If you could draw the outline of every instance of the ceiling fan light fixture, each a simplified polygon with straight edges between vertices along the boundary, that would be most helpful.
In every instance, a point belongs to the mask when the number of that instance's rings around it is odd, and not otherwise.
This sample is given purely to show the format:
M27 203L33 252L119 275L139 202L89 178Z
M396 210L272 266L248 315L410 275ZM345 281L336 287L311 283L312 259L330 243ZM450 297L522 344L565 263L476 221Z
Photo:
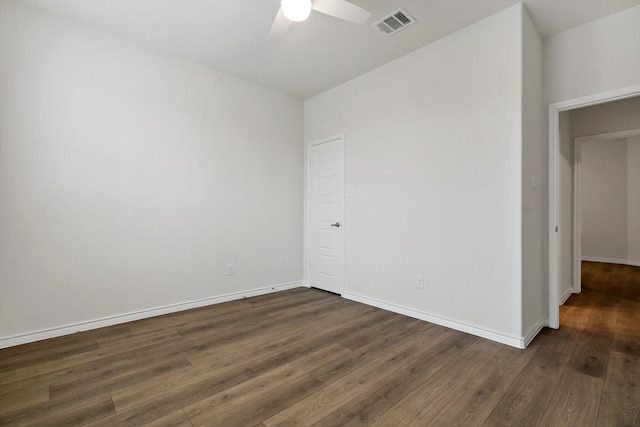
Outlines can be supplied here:
M282 12L287 19L294 22L298 22L306 20L309 16L312 8L311 0L281 0L281 6Z

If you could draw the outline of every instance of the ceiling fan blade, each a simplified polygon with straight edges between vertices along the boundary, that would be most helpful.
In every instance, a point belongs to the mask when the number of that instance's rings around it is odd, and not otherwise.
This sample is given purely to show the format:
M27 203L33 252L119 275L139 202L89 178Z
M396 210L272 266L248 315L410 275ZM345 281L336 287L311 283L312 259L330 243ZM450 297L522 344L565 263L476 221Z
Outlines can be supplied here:
M275 18L271 28L269 36L269 40L274 41L279 40L287 31L292 23L284 15L281 8Z
M337 18L348 21L361 24L365 24L368 20L371 14L370 12L345 0L312 0L312 9Z

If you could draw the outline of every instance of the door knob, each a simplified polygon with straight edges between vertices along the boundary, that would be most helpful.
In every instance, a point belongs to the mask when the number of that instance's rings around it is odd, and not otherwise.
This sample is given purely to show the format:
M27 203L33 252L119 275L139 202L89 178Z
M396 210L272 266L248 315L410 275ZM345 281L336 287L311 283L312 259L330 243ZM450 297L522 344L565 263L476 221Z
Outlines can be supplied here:
M336 223L330 225L333 227L339 228L341 226L340 222L336 222Z

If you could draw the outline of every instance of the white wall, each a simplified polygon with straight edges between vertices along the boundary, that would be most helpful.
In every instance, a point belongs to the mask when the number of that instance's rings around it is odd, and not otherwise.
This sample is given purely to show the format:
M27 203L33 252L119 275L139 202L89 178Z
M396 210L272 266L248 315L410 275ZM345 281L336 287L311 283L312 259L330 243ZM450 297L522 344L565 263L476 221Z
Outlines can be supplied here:
M545 100L550 103L568 100L640 84L640 24L640 5L621 12L567 31L545 40L543 50Z
M582 256L587 259L626 260L628 251L627 230L627 139L609 140L611 141L590 141L581 143L580 193Z
M522 125L522 143L523 147L522 158L523 169L522 184L522 280L523 292L522 296L523 312L522 331L525 336L533 330L542 317L543 277L542 243L543 229L543 193L540 184L542 172L542 131L541 127L542 99L542 77L541 48L542 42L538 31L524 8L522 8Z
M586 260L640 265L640 172L640 136L606 141L590 141L582 143L581 168L581 195L582 257Z
M627 201L628 214L627 212L628 246L628 252L627 259L636 265L640 266L640 137L627 138L627 186L628 190Z
M522 337L522 132L522 5L517 5L305 102L305 140L309 142L345 132L345 185L354 189L353 197L346 199L345 214L346 270L345 295L451 321L458 327L471 326L475 332L484 331L499 338L518 339ZM415 274L426 275L425 290L416 289Z
M0 261L0 339L105 317L301 280L302 210L302 102L169 56L163 55L58 19L10 0L0 2ZM227 278L224 266L234 262L237 274Z
M570 112L571 116L571 134L573 138L636 129L640 129L640 96L635 97L588 107L576 109Z

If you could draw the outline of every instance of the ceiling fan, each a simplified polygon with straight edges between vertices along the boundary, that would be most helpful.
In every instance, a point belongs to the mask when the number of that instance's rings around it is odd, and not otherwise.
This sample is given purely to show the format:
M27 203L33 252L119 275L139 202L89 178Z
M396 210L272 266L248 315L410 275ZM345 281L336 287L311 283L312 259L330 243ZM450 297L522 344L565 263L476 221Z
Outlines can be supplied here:
M281 38L289 28L292 22L298 22L306 20L309 16L312 9L317 11L343 20L360 24L365 24L372 13L346 0L281 0L281 6L273 23L269 36L269 40L277 40Z

